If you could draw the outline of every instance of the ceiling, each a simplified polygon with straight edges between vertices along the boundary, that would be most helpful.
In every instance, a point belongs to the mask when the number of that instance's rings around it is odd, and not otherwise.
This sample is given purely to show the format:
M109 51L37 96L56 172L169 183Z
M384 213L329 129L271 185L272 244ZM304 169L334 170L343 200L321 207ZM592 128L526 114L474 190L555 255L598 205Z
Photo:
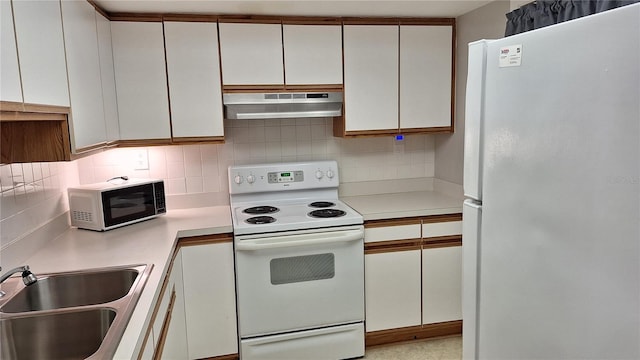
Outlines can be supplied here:
M398 1L366 0L299 0L295 1L243 0L224 1L220 0L93 0L97 5L108 12L163 13L214 14L282 15L287 16L364 16L413 17L456 17L489 3L492 0L420 0Z

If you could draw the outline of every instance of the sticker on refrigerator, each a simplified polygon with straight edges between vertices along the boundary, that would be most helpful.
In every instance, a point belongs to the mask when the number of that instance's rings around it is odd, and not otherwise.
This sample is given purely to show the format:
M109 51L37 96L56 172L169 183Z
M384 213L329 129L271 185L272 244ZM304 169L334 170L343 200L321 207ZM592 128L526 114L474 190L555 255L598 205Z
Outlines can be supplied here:
M504 47L500 49L499 63L499 67L508 67L519 66L521 65L522 51L522 46L520 43L519 45L515 45Z

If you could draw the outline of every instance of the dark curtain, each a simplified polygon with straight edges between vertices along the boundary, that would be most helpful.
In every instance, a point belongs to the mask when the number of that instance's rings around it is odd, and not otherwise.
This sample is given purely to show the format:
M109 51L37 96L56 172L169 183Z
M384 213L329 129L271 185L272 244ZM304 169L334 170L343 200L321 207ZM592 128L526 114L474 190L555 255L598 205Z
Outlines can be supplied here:
M604 11L633 3L639 2L640 0L537 0L506 14L507 20L505 36L508 36L536 29Z

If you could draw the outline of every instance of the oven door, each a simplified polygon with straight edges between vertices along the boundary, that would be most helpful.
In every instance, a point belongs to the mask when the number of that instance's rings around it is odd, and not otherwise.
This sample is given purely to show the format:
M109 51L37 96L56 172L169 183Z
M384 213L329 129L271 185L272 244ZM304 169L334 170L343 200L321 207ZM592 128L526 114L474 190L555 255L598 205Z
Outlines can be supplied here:
M346 227L266 234L236 236L235 241L237 293L240 338L364 321L364 276L363 225Z

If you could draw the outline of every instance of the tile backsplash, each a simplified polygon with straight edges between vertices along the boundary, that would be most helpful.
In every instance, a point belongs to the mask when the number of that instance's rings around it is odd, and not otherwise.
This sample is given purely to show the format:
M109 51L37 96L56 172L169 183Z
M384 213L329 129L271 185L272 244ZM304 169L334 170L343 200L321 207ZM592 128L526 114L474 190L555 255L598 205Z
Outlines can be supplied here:
M235 120L225 122L225 144L214 144L111 149L70 162L9 164L0 164L0 245L2 265L7 266L24 259L41 244L60 234L69 226L66 188L73 185L100 182L118 176L161 178L165 180L169 207L220 205L228 203L227 167L233 164L318 160L337 160L342 183L433 177L435 153L434 137L430 135L411 135L398 142L392 136L344 139L333 137L331 119L315 119L263 120ZM141 167L149 167L143 170L135 170Z
M66 187L78 184L77 167L74 162L53 162L51 163L40 163L4 164L0 165L0 183L1 187L0 210L0 245L2 249L23 238L54 219L68 212L68 201L66 195Z
M165 180L168 195L228 192L227 169L228 165L239 164L335 159L338 163L342 183L366 181L432 177L434 173L434 140L432 135L410 135L400 142L391 136L368 138L355 138L345 139L333 137L331 118L313 119L249 120L227 120L225 124L225 144L215 144L172 146L157 146L141 148L118 148L77 160L80 184L104 181L117 176L161 178ZM148 170L136 170L136 160L140 154L148 157Z

